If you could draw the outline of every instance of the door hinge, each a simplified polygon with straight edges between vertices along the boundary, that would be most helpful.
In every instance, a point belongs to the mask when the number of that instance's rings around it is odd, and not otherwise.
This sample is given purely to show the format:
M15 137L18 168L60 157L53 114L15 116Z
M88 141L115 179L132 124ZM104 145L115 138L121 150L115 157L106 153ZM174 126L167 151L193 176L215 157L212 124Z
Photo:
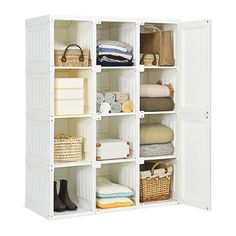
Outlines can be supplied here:
M101 120L102 116L101 113L96 113L95 116L95 120Z
M140 111L138 114L139 119L140 118L144 118L145 116L145 115L144 111Z
M144 66L145 65L139 65L139 72L144 72L144 68L145 70Z

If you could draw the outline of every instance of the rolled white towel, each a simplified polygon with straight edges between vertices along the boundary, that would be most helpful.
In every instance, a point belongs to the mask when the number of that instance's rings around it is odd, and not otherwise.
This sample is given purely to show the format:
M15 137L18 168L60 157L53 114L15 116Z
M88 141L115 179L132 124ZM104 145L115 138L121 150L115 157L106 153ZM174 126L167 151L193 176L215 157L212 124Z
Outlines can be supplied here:
M102 114L106 114L110 112L111 108L111 105L109 103L105 102L104 102L100 104L100 111Z

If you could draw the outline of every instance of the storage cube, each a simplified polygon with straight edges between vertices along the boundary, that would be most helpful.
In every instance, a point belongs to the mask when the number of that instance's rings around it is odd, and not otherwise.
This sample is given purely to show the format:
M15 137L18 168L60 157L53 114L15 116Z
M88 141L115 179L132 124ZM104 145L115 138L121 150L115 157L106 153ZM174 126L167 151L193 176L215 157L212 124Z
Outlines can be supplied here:
M56 78L55 81L55 114L58 115L70 115L83 114L84 112L84 79L82 78Z
M84 99L84 89L55 89L55 99Z
M76 100L56 100L55 103L55 114L58 115L69 115L84 114L84 100L82 99L78 99Z
M61 88L61 89L72 88L82 88L80 89L84 88L84 78L56 78L55 81L55 87L56 89Z

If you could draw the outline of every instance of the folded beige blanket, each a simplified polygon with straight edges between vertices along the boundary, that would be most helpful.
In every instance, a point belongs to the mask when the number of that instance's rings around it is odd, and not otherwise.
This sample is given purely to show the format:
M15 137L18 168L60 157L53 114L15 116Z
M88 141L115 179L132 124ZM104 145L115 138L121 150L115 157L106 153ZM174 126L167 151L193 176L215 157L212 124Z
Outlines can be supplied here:
M140 97L169 97L170 95L170 91L168 87L164 85L154 84L141 84L140 91Z
M149 124L141 124L140 131L140 144L154 144L167 143L172 142L174 137L174 133L172 129L171 128L160 123L153 123Z

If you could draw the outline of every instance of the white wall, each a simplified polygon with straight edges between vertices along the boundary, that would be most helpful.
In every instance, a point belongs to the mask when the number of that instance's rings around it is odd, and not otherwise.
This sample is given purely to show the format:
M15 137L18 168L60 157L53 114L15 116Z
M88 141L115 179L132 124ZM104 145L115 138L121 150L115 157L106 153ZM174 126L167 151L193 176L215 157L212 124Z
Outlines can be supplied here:
M6 235L56 235L114 235L192 235L213 235L217 233L224 235L234 235L236 231L234 224L236 211L235 202L236 197L235 182L235 167L236 163L235 150L236 113L235 104L235 96L236 80L235 76L236 48L236 33L235 26L236 18L234 0L217 1L203 0L194 1L186 0L171 0L167 1L147 0L138 5L136 1L121 0L117 1L105 0L95 1L63 0L39 1L25 0L17 1L9 0L1 2L1 33L0 40L1 54L0 58L1 74L0 100L1 106L1 127L0 132L1 162L0 181L1 223L0 233L4 231ZM213 174L212 211L208 212L184 206L175 206L107 214L96 216L70 219L62 221L49 222L24 208L24 190L25 136L25 39L24 19L31 17L48 14L72 14L110 16L171 18L186 20L202 19L211 18L213 30L212 37L213 43L212 98L213 102L212 113L212 168Z

